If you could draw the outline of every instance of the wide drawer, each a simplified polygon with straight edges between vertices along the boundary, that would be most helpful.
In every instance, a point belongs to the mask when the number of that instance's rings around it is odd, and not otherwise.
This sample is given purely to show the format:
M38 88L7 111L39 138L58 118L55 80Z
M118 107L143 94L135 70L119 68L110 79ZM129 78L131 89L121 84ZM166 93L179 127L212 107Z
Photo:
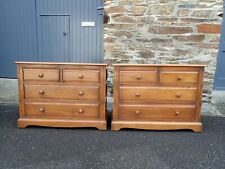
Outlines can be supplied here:
M149 83L156 82L157 80L157 71L153 71L155 70L151 71L120 71L120 83Z
M198 83L198 79L199 73L197 72L183 72L167 71L163 71L161 72L160 73L160 82L163 83L171 83L180 84L195 83L193 84Z
M124 120L159 120L163 121L168 120L172 121L175 120L185 120L183 121L190 120L194 120L196 111L195 106L191 105L165 105L159 104L161 105L120 105L119 108L119 119Z
M29 69L25 68L27 69L23 69L24 79L26 81L49 81L58 82L59 80L59 70L57 69Z
M25 85L25 99L60 99L79 100L98 100L99 98L99 87L97 86L67 86L47 85Z
M179 88L155 87L120 87L120 100L123 101L195 101L196 99L197 88Z
M86 118L84 117L91 118L97 118L99 115L99 105L97 104L75 104L57 103L29 103L25 104L25 115L28 117L38 117L42 116L43 117L55 118L59 117L58 118L76 117Z
M98 83L100 78L99 79L100 75L100 72L97 70L71 70L65 69L67 70L63 70L63 82L93 82Z

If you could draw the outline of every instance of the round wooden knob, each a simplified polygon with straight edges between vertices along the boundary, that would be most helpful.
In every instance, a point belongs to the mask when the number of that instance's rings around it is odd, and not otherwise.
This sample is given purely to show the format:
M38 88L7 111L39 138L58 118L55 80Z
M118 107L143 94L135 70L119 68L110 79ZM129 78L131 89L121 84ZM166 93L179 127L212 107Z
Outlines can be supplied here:
M176 110L175 115L179 116L177 115L180 115L180 113L181 112L177 111Z
M38 76L39 78L43 78L44 76L43 72L42 74L41 72Z
M81 96L84 95L84 94L81 90L78 94Z
M44 112L44 108L40 108L39 110L40 112Z
M138 110L137 109L135 113L137 114L140 114L140 111Z
M178 81L182 80L182 78L183 77L179 76L177 78Z
M43 95L45 93L42 89L41 91L40 89L39 94Z
M83 109L79 109L78 113L79 112L80 113L84 113L84 110Z
M139 74L136 78L137 78L138 81L139 79L140 81L141 77Z
M79 79L83 79L84 76L81 74L79 74L78 77Z
M178 93L176 95L177 98L181 97L181 95L182 94Z
M140 97L140 93L136 93L136 95L135 93L136 97Z

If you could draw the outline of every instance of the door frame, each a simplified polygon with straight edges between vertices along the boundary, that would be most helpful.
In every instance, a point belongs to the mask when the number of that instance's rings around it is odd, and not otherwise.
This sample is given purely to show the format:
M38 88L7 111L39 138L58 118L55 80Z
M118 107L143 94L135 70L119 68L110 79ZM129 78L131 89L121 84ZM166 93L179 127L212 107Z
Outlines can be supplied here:
M216 90L224 90L225 92L225 70L224 72L222 68L225 66L225 16L223 15L223 22L221 28L220 39L219 50L217 56L217 60L216 69L214 77L213 89ZM225 2L224 0L223 7L223 13L224 15L225 13Z
M48 16L67 16L69 20L69 29L68 27L69 32L69 36L70 36L71 32L71 17L70 19L71 15L69 14L38 14L36 11L36 24L37 30L36 28L37 32L37 55L38 61L41 61L40 56L40 46L39 42L40 34L42 34L42 31L40 31L41 29L41 17ZM68 62L72 59L70 58L71 50L70 52L71 48L71 38L69 38L68 51L68 52L67 56L62 56L66 58L64 59Z

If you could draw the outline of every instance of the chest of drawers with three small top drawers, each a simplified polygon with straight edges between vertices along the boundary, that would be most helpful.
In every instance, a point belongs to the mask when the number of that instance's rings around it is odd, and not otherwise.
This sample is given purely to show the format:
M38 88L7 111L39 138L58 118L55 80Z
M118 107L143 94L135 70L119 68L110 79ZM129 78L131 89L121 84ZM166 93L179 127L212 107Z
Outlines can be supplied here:
M201 116L200 115L201 109L204 66L200 65L145 65L137 64L139 65L123 64L116 64L114 67L114 100L112 126L112 130L119 130L123 128L152 129L161 130L190 129L197 132L201 132L202 130Z
M80 64L58 63L25 62L17 62L18 68L19 89L20 109L20 117L18 120L18 127L24 128L29 125L33 125L55 127L95 127L101 130L106 130L106 114L105 110L106 102L106 64Z

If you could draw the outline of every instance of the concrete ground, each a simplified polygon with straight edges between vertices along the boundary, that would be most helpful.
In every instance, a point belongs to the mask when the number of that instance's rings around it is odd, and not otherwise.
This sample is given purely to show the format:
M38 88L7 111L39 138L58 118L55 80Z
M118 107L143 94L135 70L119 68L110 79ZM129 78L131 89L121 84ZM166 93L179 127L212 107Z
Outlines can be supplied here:
M0 105L0 169L89 169L94 168L105 169L166 169L225 169L225 118L203 116L204 133L195 133L187 130L181 131L154 131L132 130L123 130L118 132L106 131L100 131L91 128L77 129L44 128L40 127L29 127L25 129L18 129L16 126L16 121L18 117L18 107L10 105Z

